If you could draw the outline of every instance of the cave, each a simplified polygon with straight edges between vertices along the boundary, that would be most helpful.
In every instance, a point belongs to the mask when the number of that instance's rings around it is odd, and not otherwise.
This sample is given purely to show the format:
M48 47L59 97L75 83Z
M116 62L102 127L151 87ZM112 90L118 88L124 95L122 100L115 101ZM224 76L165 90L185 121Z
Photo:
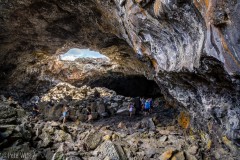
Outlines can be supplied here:
M130 75L126 76L120 75L112 75L110 76L105 76L88 83L89 86L94 87L105 87L109 89L114 90L117 94L122 95L128 97L138 97L153 98L162 97L161 91L159 87L154 80L149 80L145 77L141 75Z
M82 83L80 86L77 82L72 83L75 85L79 87L83 85L87 85L93 87L91 88L98 87L104 87L115 91L118 95L122 95L128 97L144 97L148 98L149 97L155 98L160 97L162 96L160 88L154 80L148 80L144 75L140 74L130 74L124 75L124 72L112 72L112 70L111 70L106 74L104 74L100 76L91 78L87 77L86 83ZM110 61L111 60L107 57L98 52L89 50L90 49L83 49L73 48L71 49L65 53L60 55L59 59L64 62L64 63L71 61L72 66L79 62L82 63L86 63L87 65L92 64L96 66L100 63L105 63ZM97 61L97 63L93 62Z
M196 0L173 0L169 1L163 0L71 0L26 0L22 1L16 0L12 1L2 0L0 6L0 94L12 96L16 99L28 99L34 94L44 95L63 82L79 87L86 85L93 87L99 86L111 89L125 96L136 96L157 97L163 94L167 104L173 108L177 108L182 114L183 120L189 124L185 129L198 132L202 138L201 144L205 147L206 151L200 159L228 159L228 155L233 159L238 159L239 153L240 133L240 53L239 36L240 20L239 16L240 10L240 0L226 1L209 0L204 1ZM109 62L99 65L91 62L84 64L62 61L58 57L72 48L88 48L99 52L109 58ZM182 155L188 156L183 150ZM218 153L218 149L225 152ZM184 115L190 116L184 119ZM172 155L171 159L177 158ZM5 122L3 117L1 122ZM146 159L150 159L152 155Z

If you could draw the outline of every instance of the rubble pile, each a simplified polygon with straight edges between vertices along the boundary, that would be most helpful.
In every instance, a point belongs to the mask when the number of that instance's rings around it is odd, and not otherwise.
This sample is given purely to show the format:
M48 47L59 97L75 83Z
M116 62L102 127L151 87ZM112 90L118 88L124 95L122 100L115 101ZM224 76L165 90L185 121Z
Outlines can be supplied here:
M42 96L41 101L39 105L41 111L46 118L53 120L58 120L61 115L63 105L68 105L70 109L70 119L74 121L78 119L78 120L82 121L86 121L88 112L90 111L92 116L94 120L100 117L106 117L111 115L115 115L117 113L128 113L128 107L129 103L133 101L133 98L129 97L125 97L117 94L113 91L106 88L101 88L99 87L93 88L86 86L79 88L73 86L67 83L59 83L46 94Z
M1 113L0 142L0 158L9 158L11 152L16 157L21 156L16 153L27 153L23 159L45 159L49 160L66 159L73 159L75 160L86 159L90 160L103 159L157 159L166 157L165 152L171 151L171 157L181 156L185 159L185 155L193 159L200 156L198 152L200 146L193 140L191 140L191 144L187 144L182 134L182 131L178 132L174 126L165 127L153 122L154 117L138 118L136 121L128 119L124 116L117 115L116 117L112 117L111 120L105 119L100 120L95 123L77 123L68 122L67 125L63 125L59 122L53 121L46 121L40 120L36 122L34 121L29 121L28 117L30 113L24 111L18 104L14 105L6 100L6 102L1 101L1 109L4 111ZM190 148L194 145L194 149L183 151L184 147Z
M82 110L74 116L78 116L75 121L68 121L64 124L60 122L48 119L31 120L29 112L24 111L17 101L8 100L2 96L0 100L0 159L8 159L15 158L37 160L41 159L52 160L62 160L66 159L77 160L103 160L101 159L120 160L130 159L137 160L143 160L148 159L155 160L190 160L213 159L226 159L233 160L237 159L238 149L225 137L221 145L217 146L212 145L213 142L202 132L198 133L190 128L190 131L186 131L179 126L176 119L178 113L173 109L167 109L163 107L154 108L155 112L147 116L138 116L130 117L123 114L120 114L88 123L79 121L79 117L84 114ZM131 101L131 98L126 98L121 96L117 96L114 92L106 89L96 88L92 89L87 87L78 88L65 84L59 84L48 93L41 98L41 103L48 102L53 98L58 104L63 103L66 97L72 98L69 105L72 106L71 110L78 111L75 107L79 101L83 104L90 104L90 100L102 101L106 112L112 107L120 110L125 104ZM96 112L100 115L98 112L100 106L96 105ZM94 96L96 89L99 94ZM44 111L42 114L48 113ZM51 114L56 114L56 111Z

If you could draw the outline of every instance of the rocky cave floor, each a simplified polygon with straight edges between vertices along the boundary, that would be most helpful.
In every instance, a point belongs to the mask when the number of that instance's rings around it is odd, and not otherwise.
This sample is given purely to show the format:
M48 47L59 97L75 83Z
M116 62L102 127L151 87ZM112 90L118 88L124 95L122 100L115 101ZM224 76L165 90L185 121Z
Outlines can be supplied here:
M56 104L60 100L70 96L72 100L72 109L78 118L72 118L64 124L54 119L54 115L58 117L57 105L52 106L52 108L47 110L40 106L40 110L43 115L40 115L37 120L30 120L29 116L30 112L26 110L26 104L19 105L17 101L10 101L1 96L0 105L1 110L0 115L0 159L53 159L51 160L64 159L109 160L125 159L146 160L152 159L169 160L167 159L176 160L227 159L238 159L232 155L230 151L234 149L229 141L226 139L225 143L220 146L214 146L210 140L205 137L204 133L200 133L191 129L185 130L180 127L178 119L179 111L175 108L169 108L165 104L153 109L153 112L149 115L140 114L129 117L126 106L128 102L132 101L132 98L120 96L113 91L102 88L92 89L87 87L77 88L67 84L61 84L50 90L47 95L42 96L41 101L47 101L50 99L56 99ZM74 98L82 99L81 104L91 105L93 111L94 106L91 103L95 103L96 113L92 113L94 120L90 122L86 122L86 116L84 113L84 106L77 105L73 105ZM108 110L109 116L104 118L101 115ZM104 98L104 105L97 103L103 100L100 98ZM78 113L74 111L76 108L81 111ZM97 98L92 95L96 95L96 90L98 91ZM98 107L102 105L107 107ZM112 113L115 108L116 112Z

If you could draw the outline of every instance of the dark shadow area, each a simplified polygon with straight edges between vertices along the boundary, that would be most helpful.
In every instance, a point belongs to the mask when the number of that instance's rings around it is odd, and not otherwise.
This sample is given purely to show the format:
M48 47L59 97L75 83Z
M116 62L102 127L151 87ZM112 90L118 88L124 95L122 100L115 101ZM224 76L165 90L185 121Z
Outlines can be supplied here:
M129 97L150 97L154 98L162 96L161 91L158 85L153 80L149 80L145 77L141 75L130 75L126 76L122 75L112 75L110 76L105 76L91 82L88 85L92 87L105 87L109 89L113 90L119 95L121 95Z
M103 126L101 125L111 126L112 129L116 131L122 130L117 127L120 122L122 122L128 126L128 127L132 127L137 123L146 118L151 118L155 117L155 120L158 121L159 124L160 122L162 127L166 127L171 125L173 124L177 125L176 117L179 115L179 110L176 108L166 108L165 109L164 104L160 105L160 106L153 108L152 113L148 114L150 115L145 116L143 111L138 115L134 115L131 117L130 118L128 114L117 114L113 116L110 116L106 118L101 118L95 121L93 121L89 122L95 126Z

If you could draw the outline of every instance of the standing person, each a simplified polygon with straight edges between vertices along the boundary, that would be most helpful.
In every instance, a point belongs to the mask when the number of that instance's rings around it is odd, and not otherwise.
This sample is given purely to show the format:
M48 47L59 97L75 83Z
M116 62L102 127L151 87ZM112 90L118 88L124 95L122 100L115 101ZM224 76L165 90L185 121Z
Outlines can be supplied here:
M14 100L12 96L11 95L8 99L8 104L13 107L17 107L17 104L18 102Z
M150 102L148 98L145 103L144 108L145 115L148 115L149 114L150 106Z
M142 111L143 110L145 109L145 104L146 100L143 98L145 97L141 98Z
M53 107L54 105L54 104L51 100L49 103L48 101L47 108L49 109Z
M67 115L68 115L68 111L69 111L67 106L65 105L64 105L62 114L63 120L63 125L66 121Z
M40 100L41 99L37 96L35 96L31 98L31 102L34 104L38 104Z
M87 108L87 109L88 120L86 121L90 122L92 119L91 108Z
M35 120L37 116L40 112L37 105L35 103L33 106L32 115Z
M135 98L134 99L134 104L136 111L136 115L139 115L139 113L141 109L141 104L140 99L141 98L137 97Z
M152 98L147 99L149 100L150 106L149 112L152 113L153 107L153 102Z
M134 105L133 103L130 103L128 109L129 107L129 111L130 117L131 117L133 113Z
M12 96L9 96L8 101L10 102L14 101L13 100Z
M156 98L154 101L154 106L152 106L156 108L159 107L159 98Z

